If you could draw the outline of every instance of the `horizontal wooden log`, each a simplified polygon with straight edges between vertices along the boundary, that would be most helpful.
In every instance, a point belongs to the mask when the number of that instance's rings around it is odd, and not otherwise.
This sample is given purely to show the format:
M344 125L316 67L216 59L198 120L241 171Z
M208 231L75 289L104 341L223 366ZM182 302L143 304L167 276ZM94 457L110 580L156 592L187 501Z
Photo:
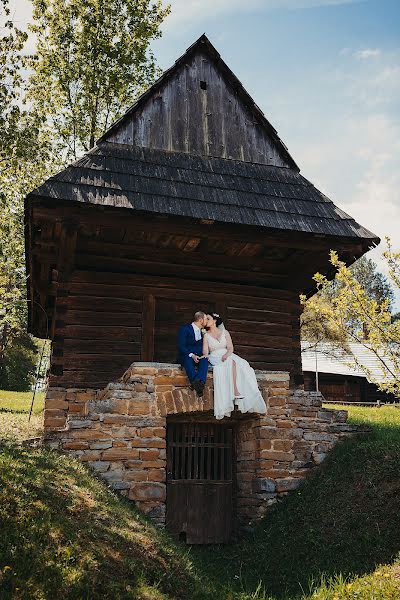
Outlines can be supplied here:
M136 299L122 298L114 298L99 296L70 296L66 299L65 304L68 309L79 310L94 311L100 313L114 311L117 313L141 314L142 308L142 302Z
M117 368L113 370L101 371L94 372L90 369L86 370L73 370L65 369L62 375L58 375L51 374L49 380L50 387L62 386L67 387L77 387L99 389L103 389L108 383L117 381L125 372L125 368ZM132 356L132 362L140 360L140 357L136 357Z
M141 338L141 327L115 326L103 326L99 324L99 326L88 326L72 325L57 329L57 335L63 337L77 340L82 339L89 339L93 341L110 340L121 340L139 342Z
M218 269L251 271L255 269L260 270L264 275L282 273L282 260L266 258L262 256L263 248L262 244L257 246L260 256L256 256L253 251L249 250L250 256L246 254L246 249L250 244L236 248L227 248L226 253L222 254L212 253L208 248L207 240L202 240L201 244L199 239L184 241L181 249L173 246L177 238L171 236L170 244L160 246L157 242L144 244L136 241L135 243L130 242L122 244L109 243L99 240L88 240L81 237L79 241L78 250L79 254L98 256L111 256L117 258L137 259L156 262L162 261L168 264L196 266L196 271L211 266L220 268ZM241 253L236 255L235 251Z
M209 265L202 266L180 265L176 263L169 263L163 260L153 261L140 260L109 256L78 254L76 256L76 264L79 269L98 268L100 264L102 268L116 272L133 273L158 276L159 274L176 276L184 279L195 276L196 280L212 282L241 283L245 283L251 285L260 285L285 288L290 281L290 273L280 272L275 274L240 270L235 270ZM313 273L311 269L310 274L310 279Z
M236 345L234 351L236 353L240 356L245 356L243 357L251 356L252 359L267 360L270 362L280 361L284 360L285 362L292 361L292 352L286 348L284 349L269 348L263 347L262 348L245 345Z
M300 248L317 252L324 249L328 251L333 248L361 253L361 243L345 237L338 239L337 236L321 235L305 232L285 231L239 224L214 223L210 224L203 223L201 219L195 219L187 217L157 215L153 213L149 215L141 215L134 211L123 209L100 207L92 205L77 205L56 206L51 200L47 203L41 199L38 203L33 205L33 217L35 221L56 221L65 218L77 218L80 224L96 227L100 226L112 228L120 232L120 240L122 231L143 231L169 233L181 236L183 230L188 237L202 237L219 240L224 239L246 243L248 242L266 244L277 247Z
M286 349L291 342L288 337L272 336L258 335L252 331L244 333L237 332L230 330L234 346L250 346L259 348Z
M267 336L277 336L287 338L292 336L292 328L290 325L282 323L272 323L267 321L267 318L265 321L247 320L245 319L241 320L237 320L229 318L226 323L226 327L232 335L235 332L249 332L250 336L252 331L260 335ZM244 313L246 317L250 316Z
M64 369L69 370L74 370L74 369L94 371L96 374L99 370L101 375L101 371L112 369L124 369L124 371L133 363L133 353L124 355L115 353L103 354L78 354L80 355L67 354L62 362Z
M116 340L101 340L93 343L93 340L81 339L65 339L63 343L63 348L64 354L70 353L79 354L108 354L112 355L115 353L126 355L134 354L136 355L140 355L141 346L140 342L135 342Z
M244 332L234 332L231 327L229 331L232 337L233 344L240 345L253 346L262 348L287 349L292 343L291 337L271 336L261 335L257 334L257 328ZM164 345L169 342L173 344L177 338L178 327L162 326L160 327L156 327L155 334L155 342Z
M218 291L215 286L215 282L199 282L194 279L190 281L170 276L165 278L160 275L156 277L148 275L98 271L76 270L72 275L71 283L83 283L113 285L121 285L124 287L132 286L137 287L146 287L150 293L155 293L157 296L157 290L173 290L176 298L176 290L182 290L182 293L194 291L198 291L210 295L213 291L236 296L243 299L244 296L267 299L265 298L277 299L297 306L298 302L298 297L292 292L285 290L247 285L246 286L235 284L224 284Z
M129 315L123 312L116 311L114 312L99 311L89 310L82 311L68 310L63 317L65 324L72 325L105 325L110 326L114 325L121 326L127 325L132 326L141 326L142 320L142 312L135 313L129 312Z

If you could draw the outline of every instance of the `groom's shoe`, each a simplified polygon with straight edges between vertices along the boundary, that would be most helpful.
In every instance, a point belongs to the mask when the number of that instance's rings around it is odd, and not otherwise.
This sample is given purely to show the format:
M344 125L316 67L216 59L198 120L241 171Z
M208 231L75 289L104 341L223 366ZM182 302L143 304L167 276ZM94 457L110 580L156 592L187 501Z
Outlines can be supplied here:
M202 396L203 394L204 387L204 383L201 381L197 379L195 379L192 383L193 387L195 390L198 396Z

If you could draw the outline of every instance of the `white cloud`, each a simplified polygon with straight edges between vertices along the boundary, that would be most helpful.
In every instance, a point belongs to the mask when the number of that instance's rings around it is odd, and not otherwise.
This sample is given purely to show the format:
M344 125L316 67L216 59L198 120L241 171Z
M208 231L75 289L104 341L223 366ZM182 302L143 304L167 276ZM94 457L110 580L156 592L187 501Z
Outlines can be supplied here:
M400 104L400 85L394 86L388 74L400 69L393 64L393 56L382 56L382 64L373 72L354 73L349 61L348 71L342 73L341 86L337 71L333 78L328 72L327 80L333 82L334 89L341 91L343 104L338 102L339 110L329 113L314 110L318 103L312 105L313 114L302 115L307 124L315 123L309 135L298 131L294 157L298 156L303 174L308 178L340 207L365 227L381 238L381 244L369 253L369 257L376 261L380 270L387 275L387 269L382 254L386 247L385 236L390 236L395 251L400 251L400 118L398 110L386 109ZM382 83L379 90L371 83L378 80ZM400 308L400 294L396 297L398 311Z
M207 20L226 14L248 13L262 9L263 11L270 10L294 10L325 6L331 6L356 3L365 0L247 0L246 2L243 0L169 0L171 7L171 15L166 19L163 29L169 31L173 30L177 27L181 27L183 23L192 23L197 19L203 23ZM168 4L168 0L164 1Z
M367 59L376 57L380 56L381 52L382 51L378 48L365 48L367 49L360 50L356 52L355 52L354 56L359 59Z

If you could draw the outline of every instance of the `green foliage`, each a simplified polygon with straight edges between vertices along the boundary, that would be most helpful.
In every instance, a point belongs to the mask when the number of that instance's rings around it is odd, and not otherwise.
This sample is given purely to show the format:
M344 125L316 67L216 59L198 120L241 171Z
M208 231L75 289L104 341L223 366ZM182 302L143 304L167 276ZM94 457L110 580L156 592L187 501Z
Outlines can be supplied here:
M206 573L210 586L215 585L221 595L215 597L245 600L256 599L295 600L338 600L342 598L368 600L375 598L382 600L399 598L400 581L395 578L396 569L400 570L400 561L398 532L400 527L400 411L394 407L370 408L348 406L351 423L366 422L372 427L371 433L341 442L299 490L291 494L267 516L254 533L245 540L229 547L217 548L211 547L195 549L192 555L195 565Z
M331 303L339 296L344 283L337 278L321 288L305 305L301 318L301 329L302 339L312 343L330 342L344 349L348 350L349 335L339 322L334 319L325 317L329 312ZM388 278L378 271L376 263L371 259L363 256L348 268L355 280L361 285L369 297L374 299L379 304L387 300L390 308L394 298L393 288ZM350 329L356 329L362 327L363 321L355 315L347 315L348 321L346 326Z
M157 71L154 58L149 48L150 41L160 36L159 28L170 8L162 8L162 0L33 0L33 12L34 22L30 27L37 37L37 54L28 61L32 70L28 95L41 116L47 119L63 151L67 150L67 158L76 158L79 153L94 146L95 141L110 125L113 121L124 113L138 95L152 82Z
M375 296L364 280L358 281L351 269L346 266L344 262L340 261L336 252L331 250L330 257L330 262L336 269L336 293L331 295L330 300L322 305L319 299L311 298L307 303L305 297L301 295L301 301L312 311L320 310L319 319L330 326L336 328L342 340L359 343L369 350L375 357L381 366L382 377L377 377L353 355L353 361L367 376L374 383L383 391L392 393L400 398L400 320L394 319L390 309L391 297ZM387 248L383 255L389 267L389 276L394 287L400 290L400 253L393 252L389 238L386 238ZM331 283L324 275L317 273L313 278L319 290L329 294L331 290Z
M21 385L25 389L31 378L33 360L27 337L26 277L24 251L24 196L64 165L65 160L92 146L96 137L130 104L137 93L153 80L156 70L154 58L148 50L149 42L159 35L159 25L169 10L161 8L161 3L144 0L92 0L88 1L34 0L34 22L31 27L37 38L37 55L26 58L22 52L28 35L16 28L9 18L8 0L0 0L0 19L4 32L0 39L0 375L3 386L15 386L23 364L28 369ZM26 82L26 68L31 69L30 83ZM17 361L17 347L22 353Z
M2 361L0 364L0 388L5 389L19 391L30 391L35 380L37 360L37 347L32 337L25 333L12 337L7 347Z
M375 600L398 600L400 589L400 560L398 538L400 526L400 410L392 406L373 408L349 406L350 423L368 423L373 431L340 443L301 488L284 499L263 521L254 533L235 543L223 546L187 547L173 544L167 536L142 516L124 499L111 492L76 460L53 451L24 448L15 445L16 437L37 434L37 416L29 426L26 413L14 415L0 411L0 436L9 440L0 444L0 596L5 599L76 599L89 598L151 600ZM26 393L15 395L10 401L6 393L7 408L29 404ZM0 391L0 406L4 395Z
M2 385L24 389L29 388L34 359L34 345L25 332L27 319L24 253L23 218L23 196L41 180L46 170L49 159L50 147L45 132L40 130L40 121L37 114L23 107L24 88L22 74L24 63L22 52L27 35L15 27L9 19L9 8L7 0L1 0L0 9L0 21L4 25L3 34L0 40L0 374ZM19 374L23 377L20 385L17 381ZM27 370L26 375L22 373L24 366Z

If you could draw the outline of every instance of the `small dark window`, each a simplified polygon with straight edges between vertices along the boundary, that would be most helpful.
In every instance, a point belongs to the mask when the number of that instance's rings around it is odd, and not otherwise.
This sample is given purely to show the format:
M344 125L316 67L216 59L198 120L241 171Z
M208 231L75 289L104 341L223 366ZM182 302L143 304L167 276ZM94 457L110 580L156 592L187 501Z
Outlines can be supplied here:
M204 81L200 81L200 88L204 90L208 89L207 88L207 83Z

